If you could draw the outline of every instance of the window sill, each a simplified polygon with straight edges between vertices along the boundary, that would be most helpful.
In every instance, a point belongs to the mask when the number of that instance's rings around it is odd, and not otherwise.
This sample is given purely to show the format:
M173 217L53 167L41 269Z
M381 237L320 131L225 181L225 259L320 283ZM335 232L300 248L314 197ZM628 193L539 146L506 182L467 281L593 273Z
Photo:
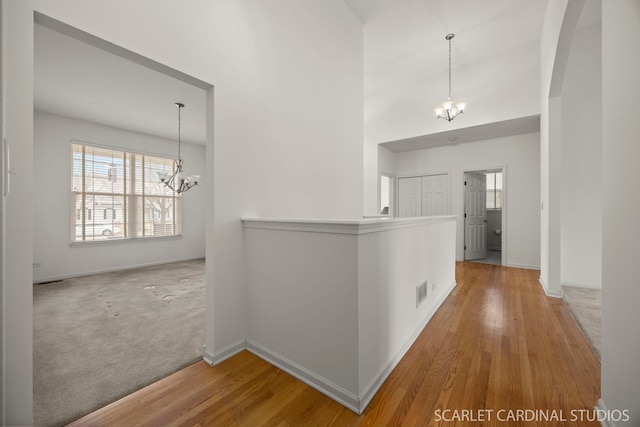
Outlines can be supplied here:
M69 245L70 247L75 248L95 246L105 246L126 244L147 243L171 240L177 240L182 239L182 235L177 235L175 236L149 237L139 238L113 239L109 240L95 241L82 241L70 242Z

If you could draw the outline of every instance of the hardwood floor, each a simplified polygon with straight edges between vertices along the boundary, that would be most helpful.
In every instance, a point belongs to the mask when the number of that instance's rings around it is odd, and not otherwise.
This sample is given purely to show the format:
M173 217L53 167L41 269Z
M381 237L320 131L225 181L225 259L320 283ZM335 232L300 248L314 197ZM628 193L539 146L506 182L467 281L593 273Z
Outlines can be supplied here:
M529 425L599 426L598 422L581 421L580 416L591 414L600 394L600 364L561 300L545 296L538 282L539 271L510 268L469 262L457 264L457 286L429 323L362 415L357 415L250 353L245 351L214 367L199 362L181 371L75 422L73 426L97 425L122 426L147 425L192 426L196 425L235 426L432 426ZM528 422L533 417L540 422Z

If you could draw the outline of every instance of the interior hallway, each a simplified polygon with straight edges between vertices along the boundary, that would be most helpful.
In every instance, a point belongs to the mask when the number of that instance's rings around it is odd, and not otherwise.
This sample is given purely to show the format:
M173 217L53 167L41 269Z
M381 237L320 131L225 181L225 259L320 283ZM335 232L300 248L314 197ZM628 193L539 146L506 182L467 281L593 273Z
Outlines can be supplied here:
M199 362L181 371L75 422L73 426L96 425L126 426L137 425L235 425L248 426L289 425L348 426L371 425L436 425L436 410L475 410L494 409L491 425L501 425L496 415L500 409L530 409L560 413L567 419L563 426L599 426L598 422L572 421L572 410L593 410L600 395L600 364L569 312L560 299L546 297L538 283L539 271L468 262L456 264L457 286L426 327L361 416L357 415L285 373L245 351L214 367ZM536 425L558 425L556 421Z

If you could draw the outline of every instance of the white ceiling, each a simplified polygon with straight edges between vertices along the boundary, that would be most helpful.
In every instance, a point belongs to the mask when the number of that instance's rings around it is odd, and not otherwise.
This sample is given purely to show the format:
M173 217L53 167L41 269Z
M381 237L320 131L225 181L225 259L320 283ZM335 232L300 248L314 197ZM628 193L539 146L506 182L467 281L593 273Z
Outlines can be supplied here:
M184 141L205 145L205 90L69 36L41 25L35 25L35 109L43 111L171 139L177 138L177 110L173 103L182 101L186 106L182 111L182 137ZM433 66L442 68L441 54L444 34L450 31L465 31L473 27L484 29L473 33L482 36L455 45L458 61L472 63L492 61L495 56L524 45L539 41L546 1L514 0L493 0L488 3L475 0L459 0L452 2L429 0L403 0L404 7L397 7L397 0L343 0L366 27L385 13L392 13L391 21L397 23L379 40L368 40L376 45L377 59L391 67L398 58L418 50L424 58L438 57ZM401 152L409 147L420 148L419 141L428 146L447 141L452 136L444 133L434 133L430 137L420 136L399 141L397 148L387 147ZM581 26L598 21L600 15L596 0L587 0ZM505 127L515 132L514 126L520 124L529 129L533 121L524 120L496 126L496 133L504 132ZM471 139L469 132L457 132L458 141ZM482 134L490 135L490 128L483 128Z
M178 112L174 102L183 102L181 134L183 141L204 145L206 137L205 118L206 92L202 89L76 39L40 25L35 25L34 46L34 108L38 110L101 124L177 140Z
M492 0L488 2L473 0L442 1L438 0L343 0L364 25L367 110L366 115L370 137L392 151L403 151L450 144L449 139L455 138L457 143L539 130L539 88L539 65L540 40L547 0ZM449 33L457 34L453 42L453 92L469 103L467 114L450 124L429 116L435 106L446 98L446 64L447 44L443 37ZM586 0L579 25L584 27L600 21L601 0ZM501 86L510 90L497 93ZM434 98L435 93L443 95Z

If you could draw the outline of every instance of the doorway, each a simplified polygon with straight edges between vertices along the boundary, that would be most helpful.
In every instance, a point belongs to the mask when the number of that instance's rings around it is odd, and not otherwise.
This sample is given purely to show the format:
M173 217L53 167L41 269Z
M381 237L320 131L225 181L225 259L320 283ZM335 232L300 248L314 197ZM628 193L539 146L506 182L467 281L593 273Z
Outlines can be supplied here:
M62 229L63 238L47 240L66 250L74 250L73 260L96 260L97 256L86 255L92 252L107 253L111 263L99 268L106 270L117 270L117 272L105 272L112 280L102 279L110 286L110 290L115 289L114 284L135 283L126 290L138 290L139 298L125 298L123 293L108 296L103 290L97 291L95 300L101 305L89 314L103 314L104 318L113 323L135 317L129 313L144 314L146 320L137 322L131 321L128 325L139 325L129 337L138 338L143 337L144 343L139 345L127 340L123 327L119 329L119 333L105 333L109 341L103 350L97 346L80 346L83 354L109 355L108 350L121 348L134 350L141 349L138 361L144 360L144 366L131 363L132 358L123 356L125 351L116 352L121 361L126 359L129 367L136 367L130 371L136 373L125 378L138 387L180 368L189 360L201 358L204 344L206 340L206 330L203 339L201 330L205 328L205 317L208 310L210 317L213 305L210 300L205 302L204 287L208 288L206 294L212 295L213 277L203 281L202 275L211 274L213 261L211 251L207 244L213 221L211 214L207 215L205 211L211 211L213 192L202 189L190 194L184 199L182 214L191 231L183 229L181 237L177 239L168 238L140 243L99 242L102 246L72 248L68 243L68 235L62 227L54 227L55 230ZM116 76L121 86L115 90L106 91L118 97L117 108L112 108L109 112L118 113L126 112L125 118L137 117L135 123L146 123L158 133L166 123L169 135L157 134L135 127L125 120L121 122L91 123L89 118L76 116L70 112L66 118L64 112L45 111L42 100L38 103L37 97L42 95L46 90L39 80L35 79L34 106L40 110L33 115L46 119L48 123L60 124L60 128L66 128L71 124L82 126L84 138L91 134L90 140L98 139L107 141L117 141L115 145L123 149L130 148L138 154L152 155L157 153L156 143L163 139L171 142L168 146L168 155L173 155L176 126L174 101L182 101L188 106L187 121L190 125L185 128L186 139L196 145L205 146L196 151L183 146L183 154L192 166L196 159L201 166L190 171L204 173L208 177L200 182L206 188L207 182L212 183L213 153L213 120L208 118L213 111L213 85L184 74L177 70L156 62L62 23L46 16L36 13L35 18L34 39L36 43L44 41L49 44L43 46L51 48L50 44L56 42L63 47L70 47L66 52L75 56L77 63L102 64L104 69L109 70L108 76ZM41 349L47 349L38 341L39 348L33 348L34 360L31 369L37 374L32 376L35 386L31 396L35 396L34 415L36 423L62 424L93 409L95 405L106 403L102 399L111 399L131 390L113 374L109 379L110 383L102 382L98 390L95 370L92 381L78 381L83 386L88 385L94 389L89 392L85 389L67 387L71 396L65 396L54 387L62 382L47 381L59 372L67 375L62 362L54 366L57 370L51 369L53 356L57 356L55 360L62 361L63 352L49 354ZM147 254L157 254L158 249L175 250L183 242L197 242L195 236L199 239L203 232L207 236L204 240L205 251L209 250L207 261L179 265L173 264L171 270L176 276L158 274L167 259ZM42 150L35 153L32 159L36 171L42 176L44 168L39 167L41 163L51 163L57 166L54 171L63 175L51 181L61 184L55 186L65 193L71 182L68 169L58 167L70 157L67 152L68 137L64 142L65 146L60 150L60 144L54 144L54 137L47 132L46 143L34 144L39 151L45 147L61 157L60 161L51 162L51 157L44 156ZM197 337L171 352L168 346L158 345L159 349L150 346L158 344L159 340L144 332L141 326L148 326L151 331L159 336L171 336L183 338ZM141 272L132 270L122 271L133 264L132 260L148 267L149 271L162 279L171 279L171 287L162 288L162 284L156 278L146 284ZM80 79L74 79L72 83L80 98L89 93L92 98L101 99L96 105L114 105L108 97L102 92L97 96L98 89L81 91ZM41 256L34 244L31 252L38 256L33 267L42 270L58 265L53 258L51 250ZM44 53L53 53L37 43L34 47L34 73L42 77ZM117 368L116 357L110 358L109 362L95 364L98 358L92 357L89 363L101 367L100 372L109 372L107 368L116 370L120 373L127 370ZM159 124L152 121L153 117L163 117L153 109L157 106L170 111L169 118L164 117ZM59 204L53 205L63 218L58 223L69 223L68 209L61 209ZM131 92L135 101L146 99L149 105L142 105L121 101ZM177 328L185 323L171 322L169 316L174 314L177 319L189 321L190 330ZM183 307L194 318L188 319L186 315L180 317L178 306ZM83 69L88 80L94 76L103 76L97 72L91 72ZM47 320L35 318L34 327L42 326ZM35 316L39 313L31 300L30 313ZM78 365L74 364L74 379L80 379ZM60 312L70 306L59 304L53 307ZM190 129L197 128L201 130L196 138L190 133ZM124 89L129 80L134 80L135 88ZM39 220L39 224L34 224L33 229L37 233L44 221ZM110 87L104 78L100 80L101 88ZM98 334L93 334L94 342L107 343L102 338L95 340ZM107 332L106 323L96 328L103 332ZM38 334L34 330L33 347L38 337L46 334ZM78 270L70 270L71 274L64 272L65 276L77 275ZM68 76L64 73L54 73L52 68L48 68L50 74ZM153 358L158 358L159 362L154 366L149 362ZM78 329L89 330L87 321ZM133 114L153 112L157 114L138 116ZM158 317L162 315L164 324L170 326L162 327ZM99 273L98 267L92 266L90 272ZM92 56L100 59L93 61L88 59L89 51ZM196 256L201 259L206 255L199 251ZM50 407L63 410L54 414ZM103 209L104 213L103 219L107 219L108 210ZM66 194L54 200L66 200ZM121 307L129 308L128 312L120 311ZM196 223L201 232L194 232ZM36 188L34 206L38 201ZM123 258L127 258L128 264L121 263ZM60 255L63 250L56 250L55 254ZM49 231L48 237L53 236L54 231ZM53 216L52 211L47 211L47 215ZM183 257L191 257L192 251ZM184 354L193 350L193 355ZM159 365L164 370L155 370ZM63 37L68 44L62 44ZM153 89L150 97L148 89ZM123 76L130 77L126 82ZM162 89L155 88L165 84ZM45 122L40 119L39 126ZM150 218L154 217L153 213L149 213ZM97 394L98 398L89 399ZM48 277L40 272L41 277ZM139 302L147 303L146 307ZM90 307L87 303L82 307ZM64 87L61 83L57 88ZM106 113L100 116L107 117Z
M505 167L491 169L468 171L463 172L464 240L464 260L500 265L506 265L505 225L506 221L505 187Z

